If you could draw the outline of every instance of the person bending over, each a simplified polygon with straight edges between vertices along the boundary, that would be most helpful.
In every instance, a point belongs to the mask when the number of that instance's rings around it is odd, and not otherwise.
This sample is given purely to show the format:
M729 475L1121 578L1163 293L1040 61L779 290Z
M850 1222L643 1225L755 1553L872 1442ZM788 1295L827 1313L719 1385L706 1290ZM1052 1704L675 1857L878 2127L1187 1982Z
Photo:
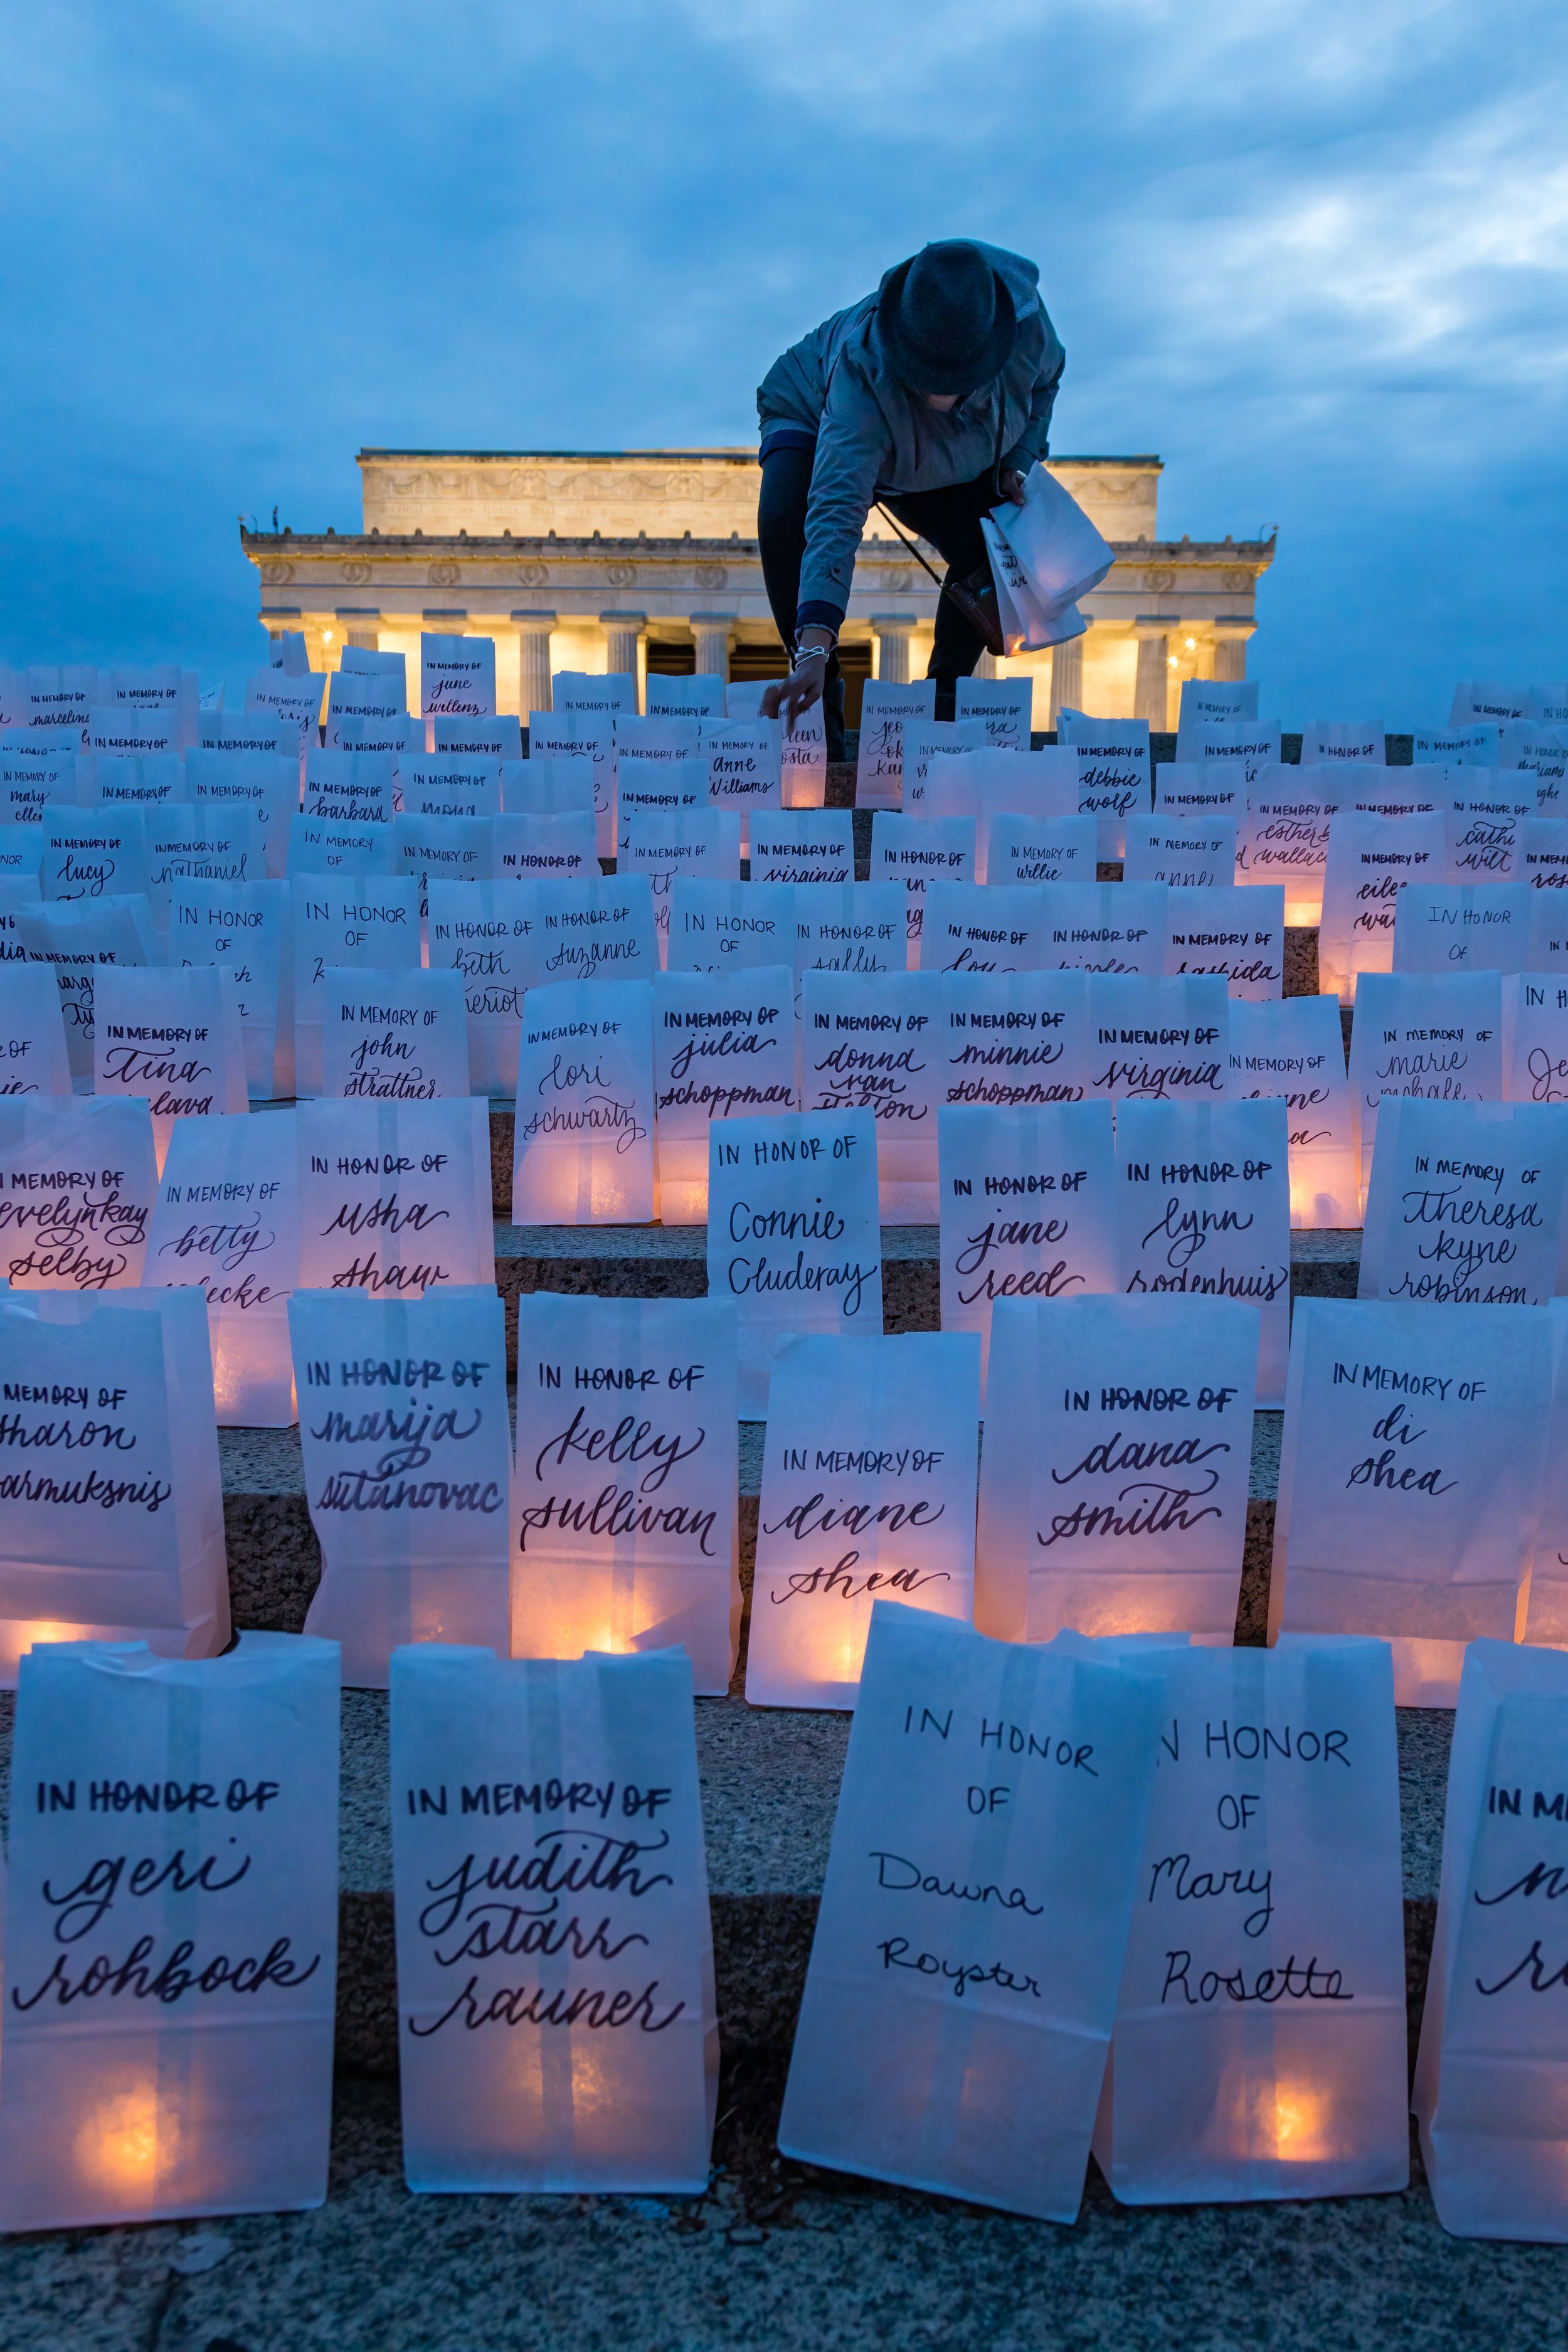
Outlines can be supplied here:
M994 593L980 519L1003 499L1022 504L1027 470L1047 454L1047 431L1066 355L1038 297L1037 265L998 247L957 238L931 244L885 274L877 291L828 319L777 360L759 388L761 557L771 608L793 662L790 677L769 687L760 704L764 715L794 720L822 698L828 760L844 758L843 687L837 649L858 549L873 502L933 545L948 563L927 674L936 681L936 717L952 717L956 678L971 674L986 643L999 648Z

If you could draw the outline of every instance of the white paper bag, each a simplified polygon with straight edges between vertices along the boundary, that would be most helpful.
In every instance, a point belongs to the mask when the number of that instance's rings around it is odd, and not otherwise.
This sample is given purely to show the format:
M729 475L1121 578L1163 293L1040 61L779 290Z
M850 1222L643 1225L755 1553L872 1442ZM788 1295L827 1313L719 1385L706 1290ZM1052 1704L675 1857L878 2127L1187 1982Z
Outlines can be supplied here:
M617 852L617 873L645 872L649 879L661 965L667 964L671 888L678 875L697 874L739 882L742 818L732 808L696 807L668 811L633 806L625 813L625 831Z
M1283 1407L1289 1343L1290 1283L1288 1118L1283 1102L1261 1099L1232 1102L1122 1101L1116 1113L1120 1287L1131 1296L1185 1294L1245 1301L1259 1310L1257 1407L1262 1411Z
M595 821L591 807L544 814L508 812L491 820L490 869L496 878L504 880L600 878Z
M645 684L646 709L649 716L692 716L722 718L725 707L725 681L721 674L715 672L681 675L659 674L649 670Z
M1036 819L1068 817L1079 814L1079 759L1073 750L1054 745L1037 751L1016 751L986 747L931 763L930 779L919 793L914 813L923 816L973 815L983 836L988 822L1000 813Z
M308 746L318 742L323 694L327 684L325 675L308 672L297 674L270 669L254 674L247 683L246 715L251 717L264 715L290 724L302 769L303 756Z
M588 673L562 670L552 674L552 698L554 713L566 715L635 714L637 708L637 681L635 675L625 673ZM549 713L530 713L531 743L533 719L550 717Z
M1447 865L1445 879L1452 883L1514 883L1528 881L1520 854L1522 825L1542 822L1536 814L1534 791L1518 789L1532 782L1528 772L1514 772L1520 782L1513 782L1509 772L1484 772L1479 779L1482 788L1475 792L1456 784L1452 808L1447 821ZM1447 771L1451 782L1465 771ZM1550 818L1544 822L1561 825L1561 819ZM1568 855L1568 838L1561 844Z
M1218 885L1194 887L1169 887L1167 904L1166 973L1205 972L1224 975L1231 1003L1278 1001L1282 993L1284 960L1284 890L1279 884Z
M615 856L615 721L610 704L596 703L592 707L575 710L558 703L556 713L529 712L529 757L588 757L593 766L593 803L598 831L598 854L602 859ZM617 677L595 681L600 688L617 686ZM630 680L633 700L624 708L635 711L636 679Z
M595 761L587 750L552 753L533 750L527 760L501 761L501 794L503 814L517 816L553 816L571 814L595 817Z
M787 963L717 973L669 972L653 983L653 1034L657 1171L661 1224L702 1224L708 1217L709 1131L714 1120L784 1113L798 1108L793 978Z
M1510 1639L1533 1545L1552 1378L1552 1310L1484 1306L1441 1315L1426 1306L1304 1297L1296 1304L1270 1585L1269 1632L1371 1633L1392 1642L1397 1705L1453 1706L1465 1643L1479 1637Z
M989 519L1023 566L1031 594L1047 616L1059 614L1098 584L1112 566L1114 551L1071 495L1044 464L1036 463L1026 470L1024 504L1002 503L989 509Z
M1052 961L1047 950L1056 903L1042 886L1027 884L1000 885L942 879L931 882L926 891L919 939L920 970L926 974L1007 971L1039 969Z
M1440 813L1389 817L1345 806L1332 819L1325 864L1319 947L1320 986L1339 994L1342 1003L1353 1003L1357 974L1393 969L1394 926L1400 890L1412 883L1438 881L1447 866L1447 842L1444 820Z
M1334 761L1384 764L1386 757L1384 728L1380 719L1355 722L1310 721L1303 731L1300 758L1303 765Z
M260 848L260 866L247 869L278 880L286 872L289 819L299 809L300 794L298 763L294 757L240 745L193 751L186 755L186 768L195 807L247 814L254 819Z
M1072 883L1096 886L1098 864L1098 820L1092 816L1021 817L998 812L983 822L976 877L992 886Z
M752 885L806 883L852 883L856 879L852 811L797 807L756 813L750 824L750 877Z
M798 713L792 730L781 734L781 784L783 807L787 810L821 809L825 799L826 759L825 719L820 702L808 712ZM770 686L784 683L782 678L730 682L725 690L725 710L730 719L754 719L760 715L761 698Z
M8 824L40 823L46 807L78 804L77 782L79 754L74 745L47 731L7 728L0 740L0 820Z
M427 719L437 717L480 718L493 716L496 709L494 640L465 635L425 632L420 636L420 711Z
M812 971L803 977L800 1002L800 1084L802 1109L806 1113L868 1109L876 1123L880 1221L886 1223L935 1223L937 1215L937 1112L943 1093L943 980L937 972L892 972L869 977Z
M211 965L108 970L98 978L95 1038L95 1091L100 1097L142 1096L148 1099L160 1166L178 1119L247 1111L248 1099L237 983L231 971Z
M1510 1103L1435 1102L1395 1098L1384 1104L1379 1118L1379 1146L1368 1194L1358 1282L1358 1297L1463 1305L1545 1305L1556 1291L1568 1160L1568 1108Z
M1249 762L1198 760L1158 762L1153 771L1154 814L1169 820L1194 821L1220 814L1236 816L1238 827L1237 879L1245 870L1246 844L1245 823L1248 793L1263 767L1279 761L1277 738L1270 760L1259 761L1255 770ZM1215 727L1203 730L1205 738L1227 731Z
M1237 826L1235 818L1225 814L1182 821L1132 811L1125 819L1124 880L1129 883L1163 883L1186 888L1233 885L1236 866Z
M1022 1108L943 1107L939 1113L941 1318L942 1330L975 1332L981 1340L981 1401L985 1401L993 1307L999 1298L1047 1298L1118 1291L1112 1112L1108 1102L1089 1102Z
M391 824L372 823L357 825L309 818L298 812L289 820L286 866L286 877L390 875L397 871L396 835Z
M1542 1906L1555 1895L1568 1660L1552 1652L1484 1640L1471 1643L1464 1658L1449 1761L1440 1892L1413 2095L1428 2185L1443 2228L1458 2236L1562 2242L1568 2239L1568 2206L1564 2202L1563 2044L1559 2003L1547 1996L1561 1989L1561 1930Z
M232 884L188 877L174 883L170 893L169 964L212 965L234 974L248 1092L252 1100L287 1098L294 1093L291 929L292 893L289 884L269 878ZM286 1013L281 992L286 980L290 993Z
M959 677L955 687L955 717L958 721L978 718L984 722L987 744L994 748L1023 753L1030 751L1034 679L1025 677Z
M145 1639L163 1656L208 1657L226 1648L230 1630L222 1497L205 1308L199 1293L189 1289L119 1289L95 1297L16 1292L0 1303L0 1388L8 1392L5 1464L0 1487L0 1686L15 1687L17 1659L35 1640Z
M1041 1642L1068 1625L1085 1634L1186 1632L1209 1643L1230 1643L1240 1591L1258 1349L1258 1309L1226 1298L1084 1297L997 1301L993 1317L985 1442L980 1483L975 1624L1001 1640Z
M247 1633L231 1655L197 1662L158 1659L139 1644L70 1643L40 1648L25 1662L17 1705L16 1759L37 1800L13 1809L7 1893L5 2063L0 2098L0 2230L27 2231L320 2207L327 2194L337 1948L338 1672L331 1645L285 1635Z
M616 797L637 774L646 789L652 767L670 770L669 783L679 778L683 788L695 795L696 804L707 804L707 764L699 759L700 722L695 716L639 717L634 714L617 717L612 721ZM622 761L628 762L623 776ZM648 763L647 769L633 763Z
M1167 886L1159 883L1137 885L1072 881L1049 889L1046 894L1044 949L1040 961L1045 967L1156 977L1163 972L1168 927Z
M943 1055L939 1100L942 1105L1017 1108L1081 1101L1087 1090L1089 1045L1089 976L1079 972L1046 971L1025 972L953 972L942 975Z
M938 780L957 772L973 775L973 761L984 758L987 737L984 723L978 719L939 721L929 716L908 715L902 719L901 807L905 813L920 815L931 814L931 793L937 789Z
M0 1097L69 1097L71 1081L58 985L52 971L46 963L17 961L0 962Z
M746 819L752 811L777 810L781 807L783 722L758 718L741 720L704 716L700 726L699 756L708 763L710 805L735 811Z
M1502 1096L1508 1101L1530 1104L1568 1103L1568 981L1511 973L1503 977L1502 1061L1503 1070Z
M1233 1101L1282 1097L1288 1113L1291 1225L1301 1230L1355 1226L1360 1212L1356 1155L1339 1009L1336 999L1316 995L1259 1003L1233 999L1229 1010L1227 1097Z
M159 959L156 935L145 895L130 895L25 903L16 909L16 940L29 959L51 966L58 983L73 1085L89 1086L94 1070L96 982L113 968L151 966Z
M510 1452L502 1304L494 1290L473 1288L416 1298L379 1299L300 1289L288 1303L306 1493L322 1558L322 1575L307 1612L307 1632L341 1642L345 1685L385 1689L390 1653L404 1642L481 1641L504 1652L508 1640Z
M1501 979L1496 972L1461 972L1441 976L1366 973L1358 982L1349 1060L1349 1087L1363 1200L1370 1181L1380 1102L1387 1097L1405 1096L1439 1101L1500 1100L1502 1097Z
M766 1418L771 1365L776 1343L792 1333L875 1334L883 1320L875 1121L866 1109L840 1113L800 1114L716 1122L710 1129L707 1257L708 1296L735 1302L738 1318L738 1419Z
M1278 723L1260 723L1255 717L1221 719L1210 717L1192 735L1190 751L1179 749L1178 759L1212 778L1233 772L1246 793L1264 767L1280 761L1280 730Z
M142 1281L148 1227L158 1182L150 1113L145 1098L0 1098L0 1274L15 1290L60 1289L83 1293L137 1286Z
M1501 717L1516 715L1511 709L1489 719L1471 717L1468 687L1461 686L1457 691L1453 704L1455 716L1447 729L1415 732L1413 739L1413 757L1415 763L1464 761L1473 761L1479 764L1497 764Z
M898 884L871 882L842 884L801 884L789 887L795 940L791 959L798 989L805 971L815 970L865 974L907 970L906 894ZM750 908L752 884L742 887L740 905Z
M445 1285L489 1286L495 1281L488 1103L447 1099L423 1105L316 1101L300 1103L296 1115L299 1150L301 1288L365 1291L371 1297L404 1297Z
M516 1223L646 1223L654 1216L652 987L646 980L563 982L528 990L521 1028L512 1187L512 1221Z
M1405 1983L1397 1752L1388 1650L1370 1641L1286 1639L1276 1651L1143 1648L1128 1654L1140 1675L1160 1675L1163 1688L1160 1749L1094 2149L1113 2194L1126 2205L1343 2196L1403 2189L1407 2179Z
M463 753L444 753L426 756L405 756L399 761L398 773L404 809L408 814L451 818L493 818L501 813L501 768L500 760Z
M299 1255L299 1181L295 1113L280 1108L253 1118L222 1116L177 1125L161 1177L147 1244L143 1280L146 1287L191 1286L200 1288L206 1301L216 1416L219 1426L289 1427L297 1418L288 1324L288 1297L297 1280Z
M720 971L785 962L794 971L797 946L794 885L775 882L731 883L695 877L677 877L670 890L669 971Z
M1227 1093L1229 1002L1225 981L1214 973L1152 979L1133 974L1092 972L1089 986L1090 1045L1088 1084L1089 1094L1116 1101L1153 1100L1192 1104L1218 1102Z
M415 2191L701 2194L708 2185L720 2063L708 1893L689 1664L677 1653L559 1663L509 1661L486 1648L401 1649L392 1665L392 1769L403 2147L405 2180ZM571 1920L559 1916L560 1890L582 1886Z
M68 736L74 731L85 750L89 709L103 700L104 688L95 665L29 665L26 676L27 693L25 723L40 730L59 731Z
M494 846L493 820L481 816L402 814L394 820L394 871L417 882L422 934L428 942L428 894L432 881L457 882L468 887L492 877Z
M904 683L868 679L863 689L856 782L856 806L897 809L903 804L903 730L906 719L934 720L935 680L930 678Z
M401 1103L468 1095L468 1013L462 976L453 970L345 970L328 966L322 987L322 1095L328 1097Z
M312 819L347 824L390 824L395 810L396 765L391 753L306 747L302 814Z
M1470 969L1516 972L1526 968L1532 894L1527 883L1409 883L1399 891L1396 902L1393 969L1400 971L1444 973Z
M945 1332L856 1338L800 1334L782 1342L775 1354L768 1403L745 1692L750 1704L854 1707L873 1603L878 1594L968 1625L973 1616L980 1349L973 1334Z
M389 672L358 672L343 668L330 675L324 727L329 750L340 748L343 720L368 719L374 722L405 716L406 707L403 680Z
M462 983L467 1017L467 1067L473 1094L509 1100L515 1093L525 968L535 927L532 895L517 880L437 881L429 884L428 945L430 972L455 971Z
M1043 605L1028 571L1000 528L995 512L981 516L981 529L995 587L998 627L1007 656L1044 649L1085 635L1089 625L1073 602L1049 611Z
M649 880L646 874L637 873L577 879L542 880L524 886L531 895L531 930L526 939L525 987L573 981L652 980L661 969Z
M301 1098L323 1092L323 1037L328 970L382 971L418 970L421 959L418 879L404 875L361 874L342 876L307 875L295 879L292 902L293 994L295 1034L296 1091Z
M1099 822L1099 856L1103 860L1118 859L1124 855L1125 822L1130 814L1152 807L1148 723L1143 720L1107 720L1064 709L1058 716L1058 742L1074 747L1079 757L1079 812L1095 814Z
M49 805L40 817L40 893L45 900L77 901L145 893L147 888L146 818L141 808L130 804L110 811Z
M148 898L157 932L166 943L174 893L179 883L195 879L237 886L262 879L265 870L263 847L254 814L247 808L177 805L148 814Z
M183 759L176 750L124 754L93 753L79 754L77 765L77 804L108 810L138 805L151 815L155 810L190 805L190 790Z
M945 881L974 882L976 821L972 815L921 819L899 812L878 811L874 814L870 864L870 880L902 884L906 898L907 955L910 968L918 970L925 895L929 885Z
M118 702L89 707L84 750L95 755L135 756L143 752L178 753L181 748L178 715L175 710L138 709Z
M876 1607L778 2136L787 2156L1060 2223L1077 2219L1132 1906L1158 1731L1155 1687L1081 1655L999 1643L916 1610L887 1603ZM970 1888L995 1897L972 1904Z
M1244 855L1238 850L1238 866L1244 866L1247 880L1254 884L1281 882L1285 887L1286 924L1310 927L1321 921L1324 879L1331 820L1347 803L1349 782L1343 766L1328 769L1320 764L1309 771L1286 766L1264 768L1248 792Z
M723 1696L730 1686L740 1628L737 1435L732 1403L736 1360L735 1309L721 1301L576 1297L539 1291L521 1302L510 1646L515 1656L570 1658L593 1650L623 1654L684 1648L699 1695Z

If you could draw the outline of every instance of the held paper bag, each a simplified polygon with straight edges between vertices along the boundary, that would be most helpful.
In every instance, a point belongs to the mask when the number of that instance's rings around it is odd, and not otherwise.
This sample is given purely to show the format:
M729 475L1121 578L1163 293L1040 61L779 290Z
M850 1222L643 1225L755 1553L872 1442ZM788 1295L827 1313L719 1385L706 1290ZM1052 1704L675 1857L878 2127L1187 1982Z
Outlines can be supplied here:
M354 1687L386 1688L390 1653L405 1642L475 1640L504 1652L508 1643L510 1444L506 1386L504 1314L499 1294L472 1289L391 1300L300 1290L289 1301L306 1495L323 1570L307 1615L307 1632L342 1643L343 1683Z
M1116 1111L1120 1286L1131 1296L1186 1295L1243 1300L1259 1310L1259 1348L1256 1404L1260 1411L1284 1407L1290 1319L1289 1202L1287 1108L1277 1100L1201 1102L1123 1100Z
M16 1714L16 1768L49 1804L13 1809L7 1892L5 2058L0 2094L0 2229L20 2231L312 2209L327 2197L337 1950L338 1662L332 1645L297 1636L246 1633L233 1654L199 1662L160 1659L136 1643L64 1643L40 1648L24 1662ZM110 1793L107 1819L94 1791Z
M1568 2242L1568 2130L1564 2129L1565 2048L1562 2008L1563 1932L1551 1906L1559 1884L1563 1740L1568 1726L1568 1659L1552 1652L1480 1639L1465 1652L1448 1771L1440 1891L1412 2100L1427 2180L1442 2227L1457 2236Z
M1291 1225L1301 1230L1354 1226L1360 1213L1356 1155L1339 1008L1335 998L1315 995L1256 1004L1233 999L1229 1010L1227 1097L1233 1101L1282 1097L1288 1114Z
M974 1334L946 1332L857 1338L796 1335L780 1344L774 1358L768 1405L746 1682L750 1704L854 1708L874 1601L878 1594L968 1625L973 1618L980 1348Z
M654 1215L652 986L647 980L562 982L528 991L521 1027L512 1186L512 1221L517 1223L647 1223Z
M664 973L654 984L653 1016L655 1129L660 1223L703 1224L707 1220L710 1129L716 1120L794 1111L797 1107L795 1024L790 968L783 963L717 974L681 972Z
M1568 1182L1568 1108L1507 1103L1434 1102L1396 1098L1384 1103L1379 1120L1379 1147L1369 1188L1357 1297L1452 1305L1546 1305L1557 1287L1565 1186Z
M765 1419L774 1345L790 1333L879 1333L883 1319L875 1120L867 1109L717 1121L710 1128L707 1265L709 1298L735 1301L738 1316L737 1418Z
M461 975L453 970L342 970L328 966L323 983L323 1097L398 1103L468 1096L468 1011Z
M1407 2179L1405 1976L1397 1756L1389 1653L1380 1642L1287 1637L1276 1650L1138 1647L1127 1654L1138 1673L1163 1681L1161 1741L1094 2151L1114 2196L1128 2205L1354 2195L1403 2189Z
M586 1657L569 1663L506 1660L485 1647L402 1648L392 1665L392 1777L403 2148L406 2182L414 2191L701 2194L707 2187L720 2074L708 1888L689 1663L673 1650L640 1658Z
M1362 1197L1365 1199L1372 1170L1380 1102L1394 1096L1441 1101L1500 1100L1502 1097L1501 981L1499 973L1472 971L1442 976L1365 973L1358 982L1349 1061L1349 1084Z
M145 1097L0 1099L0 1276L16 1291L52 1289L88 1293L140 1286L158 1179L150 1114Z
M17 961L0 962L0 1096L14 1097L68 1097L72 1090L58 982L46 963Z
M15 1293L0 1306L0 1377L15 1401L5 1407L13 1425L0 1496L0 1687L15 1687L17 1660L34 1641L145 1639L161 1656L203 1657L223 1651L230 1636L228 1582L206 1314L200 1293L184 1288L110 1292L99 1297Z
M990 509L988 519L1023 569L1027 595L1047 619L1061 614L1099 583L1112 566L1113 551L1079 505L1044 464L1035 463L1025 471L1025 504L1001 503Z
M939 1112L941 1321L943 1331L977 1332L981 1342L981 1402L984 1404L994 1305L1001 1298L1042 1299L1118 1291L1115 1172L1111 1108L1099 1101L1013 1109L944 1108Z
M943 1053L938 1099L944 1106L970 1105L1009 1109L1082 1101L1088 1080L1089 983L1086 974L1065 971L983 973L957 972L942 976Z
M942 1092L942 976L933 973L888 973L868 977L810 971L803 978L800 1003L800 1081L802 1108L806 1113L868 1109L876 1123L880 1218L885 1223L933 1223L937 1213L937 1112Z
M822 809L825 795L826 760L825 719L820 702L809 711L797 714L793 730L781 738L781 783L783 806L786 810ZM761 698L769 686L784 684L784 678L729 682L725 691L725 710L730 719L753 719L760 716Z
M429 1103L385 1104L338 1101L301 1102L296 1113L300 1178L300 1287L364 1291L370 1297L402 1297L443 1285L490 1286L495 1279L488 1103L447 1099Z
M579 1297L539 1292L521 1302L510 1647L518 1656L569 1658L589 1652L636 1653L684 1648L699 1695L722 1696L730 1686L740 1628L734 1307L722 1301Z
M280 1108L254 1118L225 1116L178 1124L163 1167L149 1234L143 1280L148 1287L195 1286L206 1300L216 1415L219 1426L289 1427L297 1420L288 1322L288 1298L297 1281L299 1256L299 1186L295 1112Z
M1401 1303L1304 1298L1296 1304L1277 1509L1269 1606L1269 1632L1371 1633L1392 1643L1396 1705L1453 1707L1466 1642L1513 1637L1521 1587L1533 1547L1552 1380L1552 1309L1476 1306L1460 1314Z
M1231 1643L1240 1592L1258 1352L1258 1309L1227 1298L1074 1297L1042 1302L1002 1299L994 1307L986 1432L980 1487L974 1622L1000 1640L1041 1642L1068 1626L1088 1635L1184 1632L1210 1645Z
M811 2162L1063 2223L1078 2216L1133 1903L1158 1734L1156 1685L1080 1654L995 1643L919 1610L887 1602L876 1605L779 2130L781 2150ZM953 1900L970 1886L998 1890L994 1903Z

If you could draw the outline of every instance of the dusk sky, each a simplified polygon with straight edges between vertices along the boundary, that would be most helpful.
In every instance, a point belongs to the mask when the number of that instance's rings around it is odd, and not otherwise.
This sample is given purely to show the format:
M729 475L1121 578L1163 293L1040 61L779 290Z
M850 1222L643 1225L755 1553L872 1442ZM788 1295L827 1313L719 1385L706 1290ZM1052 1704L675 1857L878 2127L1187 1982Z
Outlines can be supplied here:
M1458 675L1539 681L1568 676L1563 373L1568 344L1568 29L1561 1L1226 0L1201 8L1153 0L865 0L845 10L745 0L577 0L563 10L470 0L322 7L295 0L55 0L5 12L1 259L5 458L0 660L179 659L237 690L266 655L236 516L356 530L360 446L600 449L753 439L755 385L778 351L929 238L973 234L1031 255L1068 360L1052 440L1060 454L1160 453L1162 535L1280 532L1249 657L1267 718L1381 716L1393 729L1445 717Z

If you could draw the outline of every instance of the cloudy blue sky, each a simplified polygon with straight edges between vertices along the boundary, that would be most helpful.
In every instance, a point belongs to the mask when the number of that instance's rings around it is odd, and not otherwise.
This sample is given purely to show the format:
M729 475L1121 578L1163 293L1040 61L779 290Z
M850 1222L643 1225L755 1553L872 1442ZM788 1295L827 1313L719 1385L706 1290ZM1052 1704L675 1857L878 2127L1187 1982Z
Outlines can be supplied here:
M237 514L356 529L358 446L607 447L743 440L754 433L753 387L777 350L929 237L973 233L1034 255L1068 360L1053 445L1063 453L1160 452L1164 532L1281 532L1252 654L1268 709L1284 719L1380 713L1392 727L1444 714L1457 674L1558 679L1568 674L1563 375L1568 349L1568 20L1559 0L859 0L848 9L753 0L440 0L50 1L4 12L0 267L5 491L0 506L0 660L179 657L237 683L259 657L253 575L236 550Z

